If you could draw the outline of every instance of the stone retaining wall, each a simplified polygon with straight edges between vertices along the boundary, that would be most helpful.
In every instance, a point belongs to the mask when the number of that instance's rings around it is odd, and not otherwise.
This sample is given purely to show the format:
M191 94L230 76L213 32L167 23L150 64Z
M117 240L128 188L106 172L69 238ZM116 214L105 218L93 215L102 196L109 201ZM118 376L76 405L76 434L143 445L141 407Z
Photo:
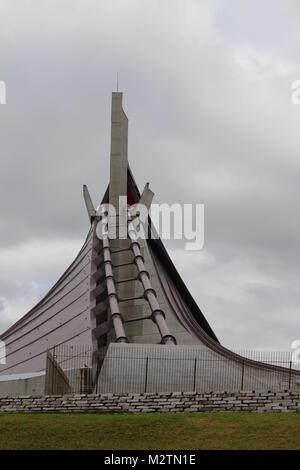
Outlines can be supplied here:
M58 395L36 397L28 396L21 396L17 398L0 397L0 412L162 412L229 411L268 412L272 411L289 412L300 412L300 392L289 391L283 392L272 392L258 393L250 391L243 392L231 393L222 392L201 394L193 392L153 393L118 395L110 394L99 395L95 394L87 395L82 394L58 396Z

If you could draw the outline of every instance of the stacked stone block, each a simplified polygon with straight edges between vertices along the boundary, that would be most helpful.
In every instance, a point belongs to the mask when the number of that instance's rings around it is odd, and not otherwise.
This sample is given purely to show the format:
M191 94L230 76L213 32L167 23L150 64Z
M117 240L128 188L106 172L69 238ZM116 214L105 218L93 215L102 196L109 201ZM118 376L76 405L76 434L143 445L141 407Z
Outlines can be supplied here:
M65 413L78 412L152 412L209 412L232 411L261 412L300 412L300 391L270 391L258 393L254 391L240 391L235 393L220 392L202 393L193 392L153 393L119 395L113 394L100 394L50 395L38 397L26 396L20 396L16 398L6 397L0 397L0 413L33 412L61 412Z

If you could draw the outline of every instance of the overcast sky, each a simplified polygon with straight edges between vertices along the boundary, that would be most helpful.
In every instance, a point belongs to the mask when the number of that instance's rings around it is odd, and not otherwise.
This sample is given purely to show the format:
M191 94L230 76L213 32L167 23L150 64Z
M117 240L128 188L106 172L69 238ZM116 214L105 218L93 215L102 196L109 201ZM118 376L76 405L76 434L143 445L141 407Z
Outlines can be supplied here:
M7 85L7 105L0 105L0 331L2 332L34 305L63 272L79 250L90 226L82 198L82 184L87 183L95 202L100 202L107 185L109 172L110 102L118 71L120 90L124 92L124 108L129 118L129 162L141 190L149 180L157 202L205 203L205 246L201 252L186 252L183 244L165 242L170 254L184 280L221 342L230 348L289 349L292 341L300 338L300 219L299 215L300 183L300 107L291 103L291 83L300 77L300 0L209 0L204 2L195 0L0 0L0 77Z

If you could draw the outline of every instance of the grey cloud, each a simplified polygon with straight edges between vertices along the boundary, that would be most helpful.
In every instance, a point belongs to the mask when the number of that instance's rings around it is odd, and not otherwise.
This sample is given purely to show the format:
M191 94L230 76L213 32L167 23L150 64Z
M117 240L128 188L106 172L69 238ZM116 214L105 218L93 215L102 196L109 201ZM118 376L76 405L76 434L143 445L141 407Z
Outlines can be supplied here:
M290 104L291 81L296 78L299 62L296 46L299 42L297 2L265 2L265 6L273 5L273 16L256 18L260 2L240 2L154 1L25 1L4 0L1 5L0 26L0 44L1 78L7 82L7 106L0 106L1 171L0 176L0 248L17 250L24 241L34 239L82 241L89 227L82 198L82 183L88 183L94 202L99 203L107 184L109 172L109 141L110 93L115 86L117 70L124 95L124 106L129 117L129 156L132 169L140 186L149 180L156 195L155 202L203 202L206 208L205 252L213 255L213 264L190 263L182 272L183 277L221 340L230 347L288 347L297 334L299 294L299 222L298 213L300 163L298 155L300 109ZM8 280L1 276L1 295L11 302L13 292L21 300L32 279L45 279L33 296L41 295L58 274L50 269L48 275L38 266L28 272L28 285L18 291L13 274ZM254 263L257 285L247 281L252 275L249 260ZM258 283L261 277L269 279L268 285ZM172 251L178 244L167 241L167 245ZM246 274L239 283L238 274Z

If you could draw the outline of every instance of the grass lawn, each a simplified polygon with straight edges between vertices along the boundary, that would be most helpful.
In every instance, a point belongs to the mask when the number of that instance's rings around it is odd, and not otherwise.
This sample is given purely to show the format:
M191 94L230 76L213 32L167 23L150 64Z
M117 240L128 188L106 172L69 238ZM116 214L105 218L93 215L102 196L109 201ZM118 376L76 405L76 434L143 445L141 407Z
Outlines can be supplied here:
M0 449L111 449L115 450L138 449L148 450L157 449L161 450L192 449L300 449L300 414L293 413L289 414L273 413L262 414L240 413L229 413L224 413L132 414L0 414Z

